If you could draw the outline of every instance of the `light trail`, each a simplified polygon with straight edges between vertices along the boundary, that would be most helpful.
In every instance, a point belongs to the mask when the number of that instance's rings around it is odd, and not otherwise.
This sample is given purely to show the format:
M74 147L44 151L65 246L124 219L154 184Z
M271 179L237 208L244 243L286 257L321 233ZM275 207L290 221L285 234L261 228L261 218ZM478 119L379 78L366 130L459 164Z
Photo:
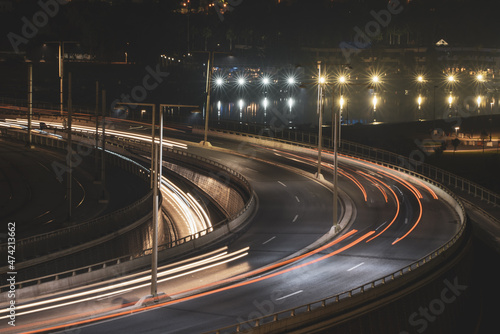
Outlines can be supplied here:
M100 288L85 291L64 296L45 300L38 302L16 306L16 310L33 309L33 310L21 312L16 312L16 316L21 316L67 306L87 301L105 298L116 294L120 294L147 287L150 285L151 275L147 271L142 273L142 277L131 279L127 276L119 279L126 281ZM218 251L219 253L204 259L196 261L192 263L181 265L172 269L164 269L168 266L161 267L158 273L159 283L189 275L204 270L230 262L234 261L248 255L249 246L229 254L226 250L227 247ZM9 312L9 308L0 310L0 314ZM7 319L10 315L0 316L0 319ZM69 301L68 300L82 297L86 298ZM51 305L39 308L35 308L43 305ZM102 294L96 295L96 293L107 292ZM120 291L115 289L121 288Z
M221 292L230 290L259 282L287 273L307 266L319 262L343 252L359 243L374 233L374 230L366 233L362 236L346 245L330 253L305 263L301 264L266 275L258 277L242 282L231 285L218 288L197 294L153 305L102 316L51 327L27 332L25 333L37 333L47 331L52 331L65 328L69 326L78 326L123 316L171 305L211 295ZM336 240L322 247L322 249L328 248L346 238L356 233L356 230L351 230L348 234L344 235L340 240ZM311 255L303 255L293 259L301 259ZM231 279L232 280L241 279L241 275ZM307 254L313 253L315 254L319 251L315 250ZM179 292L174 295L180 295L186 292ZM218 285L224 281L215 283Z

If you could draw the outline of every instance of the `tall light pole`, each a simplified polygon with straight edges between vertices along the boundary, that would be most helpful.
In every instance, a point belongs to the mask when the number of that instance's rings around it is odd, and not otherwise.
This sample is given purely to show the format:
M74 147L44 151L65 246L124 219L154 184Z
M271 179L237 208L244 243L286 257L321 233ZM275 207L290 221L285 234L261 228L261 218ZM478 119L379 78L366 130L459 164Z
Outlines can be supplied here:
M156 144L156 127L155 123L156 115L156 104L142 103L117 103L120 104L125 105L148 106L152 108L152 131L151 140L152 144L151 157L151 174L153 194L153 229L151 275L151 294L154 298L158 296L157 287L158 250L158 246L159 206L159 194L161 191L162 169L163 133L164 125L163 114L164 108L173 107L178 107L195 108L200 106L192 105L162 104L159 105L159 123L160 131L158 144Z
M206 80L206 101L205 118L205 122L204 139L201 143L202 145L210 147L212 145L208 141L208 130L209 118L210 106L211 84L213 69L214 55L218 53L221 54L231 54L230 52L214 51L192 51L192 53L208 53L207 69Z
M116 105L125 105L148 106L152 108L152 129L151 140L152 144L151 149L151 169L150 173L151 177L151 185L153 192L153 226L152 249L151 280L151 294L153 298L157 297L157 278L158 256L158 223L159 200L158 201L159 193L159 189L161 182L162 162L159 160L162 154L162 142L163 126L162 111L160 111L160 137L159 148L157 148L156 141L156 127L155 123L156 113L156 105L147 103L135 103L123 102Z
M59 92L60 106L60 114L62 117L64 108L63 91L64 66L64 44L70 43L77 44L80 42L72 41L52 41L50 42L45 42L45 44L57 44L59 45L58 52L58 63L60 88Z
M373 105L373 121L374 123L377 121L376 118L376 109L378 101L377 95L377 91L376 89L378 85L380 82L380 78L376 75L371 78L371 81L374 87L374 92L372 101Z
M28 146L29 148L33 148L32 141L32 132L31 134L32 128L33 104L33 67L31 62L27 65L29 66L28 73Z
M69 167L68 176L68 188L67 192L68 206L68 219L71 224L72 216L72 161L73 157L72 138L72 93L71 72L69 73L68 82L68 128L67 141L69 157L68 162L68 169Z
M324 179L324 178L321 172L321 164L322 142L322 128L323 122L322 118L323 114L323 110L324 86L326 82L326 78L322 75L321 61L317 61L318 73L318 100L317 104L318 122L318 165L317 169L316 178L320 179Z
M211 86L212 70L212 65L214 54L212 50L209 54L207 65L206 91L207 99L206 98L205 120L205 124L204 139L202 143L202 145L207 146L211 146L211 145L208 141L208 126L209 118L210 104Z

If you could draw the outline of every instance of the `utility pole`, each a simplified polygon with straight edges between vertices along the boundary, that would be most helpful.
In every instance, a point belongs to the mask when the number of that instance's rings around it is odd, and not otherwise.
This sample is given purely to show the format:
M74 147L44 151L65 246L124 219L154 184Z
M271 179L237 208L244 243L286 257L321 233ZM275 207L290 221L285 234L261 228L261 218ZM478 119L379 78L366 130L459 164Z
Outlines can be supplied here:
M72 161L73 157L72 140L72 101L71 78L71 71L68 75L68 134L67 141L68 149L68 153L69 159L67 159L69 169L68 176L68 190L67 194L68 202L68 211L69 213L68 217L70 224L72 217Z
M99 151L98 153L99 145L99 113L98 115L99 109L99 83L100 82L96 81L96 92L95 119L95 148L94 152L95 168L95 181L96 183L99 179L99 166L98 162L99 158Z
M103 188L103 194L102 199L105 200L105 169L105 123L106 101L106 90L103 89L102 92L102 142L101 163L101 181Z
M204 140L202 144L205 146L211 146L209 142L207 141L208 133L209 116L210 106L211 85L212 69L212 63L214 55L214 51L210 52L209 53L207 68L206 89L207 98L206 102L205 117L205 123Z
M323 175L321 173L321 164L322 142L322 127L323 121L322 117L323 113L323 94L324 94L323 90L324 80L325 80L322 76L321 65L321 61L318 61L318 106L317 108L319 116L318 133L318 167L316 175L316 178L323 179Z
M29 66L28 82L29 82L28 87L28 141L27 145L29 148L33 148L32 141L32 127L33 107L32 109L33 101L33 66L31 62L30 62L28 66Z
M338 223L338 147L340 143L340 109L338 113L339 114L335 113L334 127L335 125L334 132L334 166L333 189L334 189L333 196L333 222L334 232L338 232L339 228Z

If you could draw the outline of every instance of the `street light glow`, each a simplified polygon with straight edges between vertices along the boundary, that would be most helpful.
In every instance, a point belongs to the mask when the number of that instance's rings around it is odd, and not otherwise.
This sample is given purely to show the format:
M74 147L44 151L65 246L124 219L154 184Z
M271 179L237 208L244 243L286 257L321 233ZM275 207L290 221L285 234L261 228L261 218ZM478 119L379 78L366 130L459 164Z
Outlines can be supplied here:
M289 85L292 85L296 83L296 81L294 77L288 77L287 82Z
M222 87L224 83L224 79L222 77L218 77L215 79L215 83L217 87Z
M244 77L239 77L237 80L238 85L240 86L244 86L246 83L246 81Z
M320 76L318 80L319 84L325 84L326 82L326 78L324 76Z
M267 86L268 85L269 85L271 81L269 77L267 76L263 76L262 79L262 84Z

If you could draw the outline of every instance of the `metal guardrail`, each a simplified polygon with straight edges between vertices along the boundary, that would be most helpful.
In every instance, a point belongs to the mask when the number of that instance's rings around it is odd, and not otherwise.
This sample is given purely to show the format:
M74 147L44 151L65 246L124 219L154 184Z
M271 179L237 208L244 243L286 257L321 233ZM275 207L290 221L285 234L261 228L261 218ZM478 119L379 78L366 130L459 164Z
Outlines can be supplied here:
M80 223L76 225L65 227L57 230L20 239L16 241L16 253L19 261L32 259L51 252L57 250L65 249L74 246L74 240L85 238L85 240L91 240L105 234L114 232L125 225L127 225L123 223L131 220L137 220L149 213L149 206L145 206L147 202L152 196L150 192L135 202L125 207L103 216ZM33 143L38 144L42 144L53 147L62 148L65 143L58 139L32 134ZM133 164L132 168L125 168L130 171L134 170L140 177L147 177L148 173L147 169L131 161L124 161L123 164ZM1 129L2 135L23 140L27 137L26 133ZM7 244L0 244L0 251L7 251ZM119 157L108 154L108 160L113 159L119 159Z
M219 222L209 228L203 230L191 235L160 245L159 244L159 249L166 249L175 247L196 239L209 233L219 227L227 224L245 213L248 208L252 205L253 190L248 180L239 173L228 167L215 161L190 153L184 150L179 150L174 148L164 147L165 151L181 156L205 163L224 171L234 177L243 188L248 195L248 197L244 206L238 213ZM139 141L129 138L119 138L125 142L132 142L136 145L144 145L146 150L149 149L149 145L141 141ZM143 250L143 254L147 253L151 249ZM122 148L127 149L128 145L121 145Z
M228 173L238 180L240 184L246 191L249 195L244 206L238 213L219 222L211 227L188 236L158 246L160 251L176 247L197 239L215 230L220 227L225 225L246 213L247 210L252 206L254 201L253 190L249 182L239 173L231 169L226 166L212 160L202 157L193 154L185 151L165 147L164 149L175 154L178 154L211 165ZM129 254L127 255L71 270L61 272L54 274L18 282L15 284L19 288L39 284L77 275L108 267L132 260L135 258L146 255L152 250L146 249L139 255L135 254L133 255ZM133 139L125 138L120 138L122 140L132 142L140 145L144 145L145 149L150 149L150 145ZM121 145L107 139L106 145L120 148L127 149L128 145ZM57 148L64 148L64 142L54 138L49 138ZM79 135L83 138L92 139L93 137L82 131ZM4 291L9 286L0 286L0 291ZM127 158L134 163L136 162Z
M493 206L500 207L500 195L488 189L466 179L437 167L424 163L413 163L409 158L381 149L374 148L364 145L344 140L341 141L340 153L349 154L360 157L372 159L376 161L382 161L411 170L428 177L448 186L452 186L465 192ZM317 149L317 136L309 133L305 133L297 132L295 137L297 141L238 132L234 131L211 128L210 131L235 135L269 141L282 143L304 148ZM325 138L323 147L333 147L330 138Z
M229 332L239 332L253 329L265 324L279 321L288 318L293 317L300 313L311 312L324 307L328 305L338 303L346 298L350 298L356 295L365 293L369 291L403 276L408 273L419 268L444 253L457 243L463 235L466 227L467 217L464 206L457 196L439 183L432 179L410 170L385 162L377 161L373 159L368 159L373 163L419 178L443 190L457 202L463 217L461 227L457 233L445 244L429 254L399 270L354 288L314 302L302 305L282 311L229 326L208 332L217 334ZM303 145L292 142L276 139L276 141L288 144L310 148L315 148L308 145ZM274 140L267 137L244 134L239 134L248 137L254 137L267 140ZM366 151L369 147L365 146L361 148ZM234 131L230 134L237 134ZM364 155L363 158L368 158Z

